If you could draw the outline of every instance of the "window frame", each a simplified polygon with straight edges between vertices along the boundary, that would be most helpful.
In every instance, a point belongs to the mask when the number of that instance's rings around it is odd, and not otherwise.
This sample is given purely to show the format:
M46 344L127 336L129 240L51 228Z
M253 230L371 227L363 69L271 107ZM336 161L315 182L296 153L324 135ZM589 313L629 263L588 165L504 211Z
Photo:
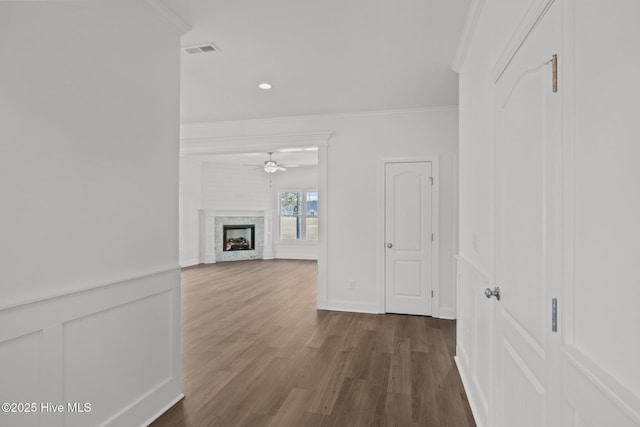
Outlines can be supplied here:
M279 243L292 244L308 244L313 245L317 244L318 239L307 239L307 231L306 227L307 221L307 211L308 193L319 193L317 189L312 189L306 188L302 189L296 188L288 188L286 189L281 189L276 192L277 204L277 240ZM282 193L298 193L302 195L299 205L301 206L297 214L300 219L300 238L288 239L282 239L281 220L283 216L281 213L282 209L281 203L282 197ZM315 218L319 218L318 211L317 208ZM291 215L290 217L295 217L295 215Z

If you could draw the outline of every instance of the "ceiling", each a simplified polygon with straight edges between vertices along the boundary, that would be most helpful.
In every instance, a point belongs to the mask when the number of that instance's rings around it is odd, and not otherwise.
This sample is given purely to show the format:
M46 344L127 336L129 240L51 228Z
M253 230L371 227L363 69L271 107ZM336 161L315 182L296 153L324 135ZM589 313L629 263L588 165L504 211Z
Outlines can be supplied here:
M269 159L268 153L262 153L251 152L247 153L225 154L196 155L199 160L211 163L225 165L242 166L250 168L262 169L265 161ZM273 152L272 158L279 166L296 165L298 167L313 166L317 165L318 160L317 151L305 149L298 150Z
M209 41L219 48L219 52L190 55L181 53L181 120L182 124L261 118L458 105L458 79L451 66L470 0L241 0L231 1L209 0L163 0L167 6L184 19L193 29L182 38L183 47ZM257 84L266 80L274 86L269 92L259 89Z

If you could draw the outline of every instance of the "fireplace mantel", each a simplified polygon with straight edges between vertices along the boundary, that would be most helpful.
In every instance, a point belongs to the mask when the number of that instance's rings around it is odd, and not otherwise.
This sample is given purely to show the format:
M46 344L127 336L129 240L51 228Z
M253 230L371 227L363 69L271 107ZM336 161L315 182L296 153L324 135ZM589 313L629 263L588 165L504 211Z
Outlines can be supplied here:
M252 217L259 218L263 220L262 247L256 249L262 252L261 259L273 259L273 241L272 237L273 223L273 212L270 210L223 210L199 209L200 219L200 263L215 263L224 259L220 259L221 248L216 248L215 243L217 238L222 238L216 234L216 218L248 218Z

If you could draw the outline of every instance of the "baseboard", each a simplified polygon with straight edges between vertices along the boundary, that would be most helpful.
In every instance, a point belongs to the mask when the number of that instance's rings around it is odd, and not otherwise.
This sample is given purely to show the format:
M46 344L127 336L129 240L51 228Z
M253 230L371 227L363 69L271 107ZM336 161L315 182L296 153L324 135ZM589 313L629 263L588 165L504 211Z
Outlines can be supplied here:
M314 260L318 260L318 251L316 245L281 245L280 247L276 246L273 252L273 257L276 259L291 259Z
M328 300L326 304L326 310L339 311L353 312L373 314L380 314L379 308L377 303L366 303L349 301L339 300Z
M183 261L180 262L180 267L183 268L184 268L200 264L199 259L197 258L192 258L194 259L190 259Z
M453 356L460 376L470 407L473 416L477 427L484 427L480 420L479 413L476 400L473 393L473 389L463 365L459 360L458 356Z
M141 398L136 401L108 420L102 425L106 427L127 426L147 426L151 423L184 397L180 390L180 378L172 378L149 392ZM155 414L149 418L150 413Z
M276 259L283 259L304 260L313 260L317 261L317 256L315 255L307 255L301 254L289 253L281 254L283 253L279 253L273 258Z
M439 315L438 317L442 319L455 320L456 318L456 313L454 308L452 307L441 307L439 311Z
M185 395L181 392L177 397L172 400L167 404L159 411L154 415L148 419L145 423L141 424L144 426L148 426L161 416L170 409L176 404L183 399L184 399Z

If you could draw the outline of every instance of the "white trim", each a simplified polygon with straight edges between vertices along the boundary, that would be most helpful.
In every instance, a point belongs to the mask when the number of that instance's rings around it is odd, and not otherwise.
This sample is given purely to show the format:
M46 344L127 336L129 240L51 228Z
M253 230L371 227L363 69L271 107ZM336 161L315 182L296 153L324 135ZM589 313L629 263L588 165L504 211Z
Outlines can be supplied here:
M459 151L454 155L453 166L454 171L453 176L453 221L452 246L453 254L459 253L459 183ZM458 294L458 268L456 256L454 255L452 261L452 270L451 274L452 296L451 300L453 305L453 319L457 319L457 312L459 308Z
M389 158L384 158L379 160L378 175L378 227L377 234L379 243L378 258L378 309L380 313L386 313L385 300L385 190L385 176L386 164L391 163L431 162L431 175L434 181L432 189L432 230L434 237L432 248L432 272L431 289L434 293L431 303L431 317L440 317L440 292L439 285L440 235L439 208L440 201L439 190L440 177L439 170L439 156L424 156Z
M328 235L329 226L328 203L329 199L328 194L329 189L328 182L328 151L329 147L328 143L318 147L318 198L319 202L318 209L319 224L318 235L318 243L317 266L318 273L317 278L317 309L324 309L327 307L328 291Z
M180 268L184 268L189 267L200 264L200 262L198 258L191 258L193 259L186 260L180 263Z
M147 420L147 421L143 423L143 426L148 426L170 409L177 403L186 397L183 393L180 393L174 400L170 402L164 407L154 415Z
M46 295L35 297L14 300L6 302L0 306L0 311L25 305L46 301L53 299L66 297L83 292L92 291L105 287L118 285L124 282L133 281L167 273L180 269L179 265L174 267L166 268L151 272L125 278L116 279L105 283L90 285L81 288L64 290Z
M497 82L515 55L530 33L540 21L554 1L555 0L532 0L530 6L521 22L517 28L491 72L492 82Z
M467 13L465 22L453 62L451 66L452 70L458 73L461 71L475 33L476 27L483 9L484 3L485 0L471 0Z
M324 132L306 133L244 136L218 137L181 138L180 147L180 155L190 155L233 154L255 152L277 152L282 149L290 148L326 146L333 133L329 130Z
M457 261L464 264L469 267L472 272L477 275L479 280L489 285L490 281L489 275L483 271L466 257L462 255L455 256Z
M172 27L177 30L180 35L183 35L191 31L191 26L186 23L181 17L172 10L165 5L162 1L158 0L146 0L147 3L153 7L153 8L162 19L164 21Z
M439 318L442 319L455 320L456 318L456 311L454 307L440 307L439 310Z
M340 300L327 300L327 302L325 310L338 311L353 312L373 314L381 314L378 310L378 302L359 302Z
M576 369L581 377L588 380L594 391L617 406L618 410L640 425L640 398L627 388L617 379L603 369L594 361L576 347L572 345L562 347L562 353L563 365L569 364ZM566 384L571 382L564 378Z
M562 276L561 281L563 309L561 313L562 345L570 345L574 343L575 320L574 315L574 306L575 286L574 275L575 261L575 209L574 205L575 191L575 170L574 163L575 155L574 151L575 143L575 47L574 0L562 1L563 9L561 59L558 64L559 75L562 76L560 93L562 97L562 162L561 166L562 174L562 217L561 232L563 237L562 244Z
M31 358L28 367L32 372L39 372L39 391L33 400L57 399L64 403L65 390L72 384L77 387L82 370L66 368L63 362L66 356L78 350L86 338L87 325L96 326L91 322L99 318L103 327L125 313L134 324L140 316L145 317L147 313L156 315L167 322L152 325L154 330L161 328L146 348L164 362L153 367L154 378L139 382L134 377L130 385L137 387L144 386L138 397L122 407L118 404L103 415L107 419L100 421L101 425L139 425L152 414L172 403L176 396L181 395L180 366L180 272L178 268L172 268L101 285L89 287L54 297L34 299L30 302L0 309L0 342L6 350L17 338L26 337L38 342L35 352L36 357ZM107 340L107 347L119 346L120 334L92 337L91 339ZM107 403L119 394L119 390L104 389L96 398ZM90 373L98 383L105 381L114 372L94 370ZM132 326L142 337L150 332L148 323L142 322ZM125 363L117 363L116 368L125 371L139 368L127 359ZM47 418L43 422L48 425L62 425L64 418ZM98 420L87 412L85 425L97 425ZM11 362L21 366L14 350ZM69 333L69 329L89 321L74 332ZM116 351L129 351L124 347Z
M218 121L181 124L181 129L194 129L206 127L215 127L235 125L262 124L276 123L284 121L319 119L337 119L385 115L404 114L432 112L447 111L458 111L458 105L449 105L443 106L415 108L384 110L377 110L353 112L310 115L288 116L269 118L248 119L242 120Z
M454 356L454 360L456 364L464 389L465 389L470 408L477 426L478 427L485 427L479 420L484 419L480 417L480 413L478 410L478 406L475 397L477 393L471 393L468 391L475 390L470 380L465 368L465 364L461 362L460 358L458 356Z
M288 250L282 250L276 248L274 252L274 259L281 259L300 260L304 260L317 261L317 255L303 254L299 252Z

